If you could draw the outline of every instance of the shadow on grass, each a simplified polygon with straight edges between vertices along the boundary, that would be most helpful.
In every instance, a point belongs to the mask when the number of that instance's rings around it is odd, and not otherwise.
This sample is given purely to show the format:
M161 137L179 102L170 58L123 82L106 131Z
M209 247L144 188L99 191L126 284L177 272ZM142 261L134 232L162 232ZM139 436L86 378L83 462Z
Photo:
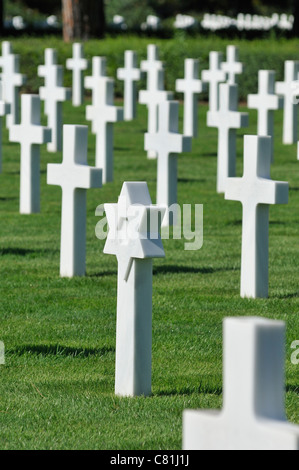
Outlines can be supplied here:
M294 385L287 385L286 388L286 392L292 392L297 394L298 396L299 394L299 384L298 386Z
M289 293L283 294L271 296L272 298L279 299L286 299L299 298L299 291L293 293Z
M88 275L88 277L93 278L99 278L111 276L117 276L117 271L112 271L113 270L109 271L105 271L98 273L96 273Z
M70 357L78 357L103 356L108 354L111 352L115 352L115 348L111 347L95 348L81 348L67 347L60 345L23 345L7 351L7 355L14 355L21 356L30 354L40 356L49 357L47 356Z
M216 157L218 156L217 152L211 152L209 153L205 153L200 156L204 157Z
M0 256L21 256L23 257L33 255L41 255L49 253L54 254L59 252L59 250L37 250L18 248L0 248Z
M154 267L153 273L156 275L159 274L183 273L204 274L212 274L218 272L233 271L238 269L239 268L227 267L221 267L217 268L207 267L199 267L181 266L161 265L163 266Z
M178 183L206 183L206 180L205 179L189 178L178 178Z
M157 396L161 397L166 396L181 396L185 395L186 396L190 396L196 394L200 394L220 396L222 395L222 387L223 386L219 385L199 384L201 385L197 388L191 387L186 387L178 389L166 390L160 390L159 392L153 393L153 396Z
M226 226L241 226L242 224L242 220L240 219L236 220L227 222ZM272 225L282 225L282 226L286 225L286 223L281 221L269 221L269 224Z
M14 201L19 199L16 197L0 197L0 200L1 202Z

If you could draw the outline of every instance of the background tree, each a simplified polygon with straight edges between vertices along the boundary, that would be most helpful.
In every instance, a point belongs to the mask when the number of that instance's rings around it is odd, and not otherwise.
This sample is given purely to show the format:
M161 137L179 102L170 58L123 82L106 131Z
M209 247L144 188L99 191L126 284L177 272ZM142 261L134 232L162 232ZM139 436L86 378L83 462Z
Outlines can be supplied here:
M77 39L99 38L104 36L105 28L105 17L104 0L62 0L63 38L67 42Z
M0 35L3 36L4 34L4 0L0 0Z

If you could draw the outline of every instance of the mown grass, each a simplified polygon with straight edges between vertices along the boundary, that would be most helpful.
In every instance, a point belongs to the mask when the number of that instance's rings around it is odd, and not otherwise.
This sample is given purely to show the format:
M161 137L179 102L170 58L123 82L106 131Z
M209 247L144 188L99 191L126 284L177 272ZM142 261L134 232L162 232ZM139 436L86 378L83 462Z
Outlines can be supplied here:
M270 209L270 239L269 300L246 300L240 298L241 204L227 201L216 193L216 167L217 131L205 127L207 107L202 103L199 108L200 134L194 141L192 153L179 156L179 204L204 204L204 244L202 250L193 252L184 251L185 240L164 240L166 259L154 261L153 299L153 345L152 396L148 398L121 399L114 396L116 293L117 287L117 263L115 257L103 254L104 241L96 240L95 227L100 218L94 216L98 204L117 201L123 181L147 181L154 203L156 187L156 162L147 160L143 147L147 119L145 108L139 107L138 119L131 123L115 124L115 180L101 189L88 191L87 242L87 274L85 278L59 279L59 264L61 189L46 185L46 163L61 161L61 154L48 154L43 146L41 155L42 209L39 215L21 216L18 212L19 182L19 146L8 142L7 130L3 137L3 172L0 176L0 292L0 339L6 346L6 365L0 367L0 449L156 449L181 449L182 413L185 408L220 408L222 404L222 322L225 317L251 315L283 320L287 323L286 357L286 407L288 418L299 425L299 397L298 366L291 364L291 343L299 338L298 238L299 210L299 179L296 146L283 146L281 142L282 126L282 112L277 113L276 125L275 162L272 168L272 178L290 182L290 201L288 206L275 206ZM64 105L64 123L69 124L86 124L84 106L74 110L70 102ZM256 113L250 111L250 128L238 133L238 175L242 174L242 134L256 134ZM95 138L89 134L89 163L94 164Z

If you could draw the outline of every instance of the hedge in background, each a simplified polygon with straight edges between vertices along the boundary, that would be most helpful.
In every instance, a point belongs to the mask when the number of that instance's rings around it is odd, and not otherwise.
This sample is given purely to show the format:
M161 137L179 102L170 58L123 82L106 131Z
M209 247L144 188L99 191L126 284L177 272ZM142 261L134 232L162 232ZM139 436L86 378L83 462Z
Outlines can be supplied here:
M149 42L160 46L161 58L166 64L166 89L174 90L176 79L184 76L184 58L199 58L201 63L201 70L208 68L209 52L213 50L225 53L226 47L230 42L216 38L187 38L182 34L178 34L175 39L167 40L161 40L125 36L105 39L100 41L92 40L85 43L85 55L89 60L94 56L106 56L108 65L108 75L115 78L117 68L123 65L124 50L131 49L137 52L140 60L145 59ZM255 93L257 89L258 70L262 69L273 70L277 71L277 80L283 79L284 60L299 60L299 40L280 40L274 40L251 41L239 40L234 42L240 49L240 60L245 64L245 71L240 80L240 99L244 101L249 93ZM64 66L66 59L72 55L72 44L65 44L57 38L51 37L40 39L29 38L12 39L14 52L20 54L21 72L27 75L27 82L23 92L37 93L43 82L36 74L37 67L44 62L44 49L48 47L56 48L58 52L58 62ZM123 82L116 81L116 97L122 97L123 89ZM65 86L71 86L71 72L65 69ZM140 85L145 88L145 79ZM87 73L91 74L91 65Z

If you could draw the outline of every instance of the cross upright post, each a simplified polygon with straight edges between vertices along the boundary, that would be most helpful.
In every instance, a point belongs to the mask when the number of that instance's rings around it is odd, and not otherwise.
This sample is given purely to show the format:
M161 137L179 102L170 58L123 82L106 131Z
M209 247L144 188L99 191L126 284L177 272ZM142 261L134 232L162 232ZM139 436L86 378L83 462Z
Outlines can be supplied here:
M49 152L56 152L62 150L62 129L63 125L62 110L62 103L71 98L71 89L63 87L63 67L56 65L49 70L48 85L40 88L40 98L45 101L45 108L47 109L48 117L48 126L52 131L52 139L47 148Z
M91 90L92 94L92 103L94 106L94 102L95 96L97 92L98 83L99 79L103 78L104 79L108 78L107 75L107 61L106 57L93 57L92 60L92 75L90 76L86 76L84 80L84 84L85 88Z
M237 75L239 75L243 73L243 65L239 60L239 49L235 46L230 44L227 48L227 61L222 63L221 67L223 71L227 74L229 84L233 85L237 84Z
M114 134L113 129L113 123L118 122L123 120L123 109L119 107L114 106L114 80L109 78L99 78L95 90L93 105L87 106L86 111L86 119L92 121L92 130L96 135L96 167L102 169L103 173L103 183L112 182L113 180L113 138Z
M41 107L39 95L28 95L24 94L21 99L21 124L10 127L9 136L9 141L20 143L21 147L20 187L20 213L25 214L40 213L40 145L51 141L51 131L50 129L40 125Z
M176 91L179 92L184 93L184 135L194 137L198 136L198 96L203 90L203 85L201 80L199 80L199 60L191 59L185 59L185 75L184 79L178 79L176 82Z
M212 113L219 109L219 84L226 81L226 74L221 68L223 57L221 53L212 51L209 56L210 69L202 71L202 82L209 84L209 109Z
M83 73L88 67L88 61L84 57L84 49L82 44L78 43L73 43L73 57L67 60L66 64L66 68L72 71L72 78L73 82L72 89L72 98L73 106L77 107L83 104Z
M47 90L51 85L52 76L53 70L53 66L57 66L57 51L54 49L50 48L46 48L44 54L45 61L44 65L42 65L38 66L38 76L43 78L44 80L44 86ZM48 101L45 101L45 105L44 110L46 115L48 115L47 104L48 106Z
M139 103L147 105L148 111L148 133L151 134L157 132L158 124L158 106L163 101L171 100L173 97L173 93L164 90L164 64L159 59L159 55L158 48L153 45L149 45L147 50L148 56L147 60L141 62L141 70L147 74L147 90L141 90L139 93ZM157 156L156 152L152 149L148 149L148 159L155 159Z
M177 154L191 151L192 143L192 138L187 136L180 135L178 132L179 104L175 101L164 101L159 106L159 122L158 131L152 134L145 134L145 150L152 149L158 154L157 177L157 204L162 207L166 207L166 214L161 225L166 226L175 224L175 215L174 220L170 220L168 209L173 205L177 203Z
M0 80L0 174L2 171L2 117L8 114L9 114L10 110L10 104L9 104L4 101L3 94L3 84Z
M141 72L138 66L137 53L129 50L125 52L125 64L124 68L118 69L117 74L118 79L124 81L124 120L129 121L133 120L137 114L137 84L136 82L140 80L141 76Z
M259 79L258 94L248 96L248 109L257 109L258 113L258 135L263 136L268 136L272 137L272 160L273 162L274 148L274 111L282 107L282 101L275 93L275 71L259 70Z
M296 143L298 139L298 105L296 102L294 94L294 89L296 88L296 84L298 80L299 68L299 61L285 61L285 78L284 82L276 82L276 93L284 98L284 109L283 132L283 143L287 145L290 144Z
M87 189L94 188L100 188L102 184L102 170L88 166L87 160L88 130L88 126L81 126L65 125L63 128L63 160L62 164L49 164L47 174L47 184L52 185L60 186L62 190L61 233L60 272L61 277L65 277L84 276L86 264L86 203Z
M245 136L244 141L244 172L242 178L228 178L226 184L225 199L242 202L243 211L242 247L241 270L241 297L254 298L268 298L268 268L269 246L269 204L288 204L288 183L270 180L271 152L271 137Z
M220 84L220 106L218 111L214 112L209 111L207 119L208 126L218 128L218 147L217 170L217 193L224 193L227 178L236 175L236 130L243 127L247 127L249 123L248 114L238 112L238 85Z
M10 113L7 115L6 122L8 128L12 125L19 124L19 99L20 87L24 84L26 80L24 75L19 72L20 65L20 60L19 55L12 54L8 54L4 57L2 78L3 84L4 101L10 105Z
M183 450L299 450L299 426L288 423L286 419L285 406L285 323L261 318L247 317L245 318L227 318L224 322L224 405L222 411L201 411L185 410L183 417Z

